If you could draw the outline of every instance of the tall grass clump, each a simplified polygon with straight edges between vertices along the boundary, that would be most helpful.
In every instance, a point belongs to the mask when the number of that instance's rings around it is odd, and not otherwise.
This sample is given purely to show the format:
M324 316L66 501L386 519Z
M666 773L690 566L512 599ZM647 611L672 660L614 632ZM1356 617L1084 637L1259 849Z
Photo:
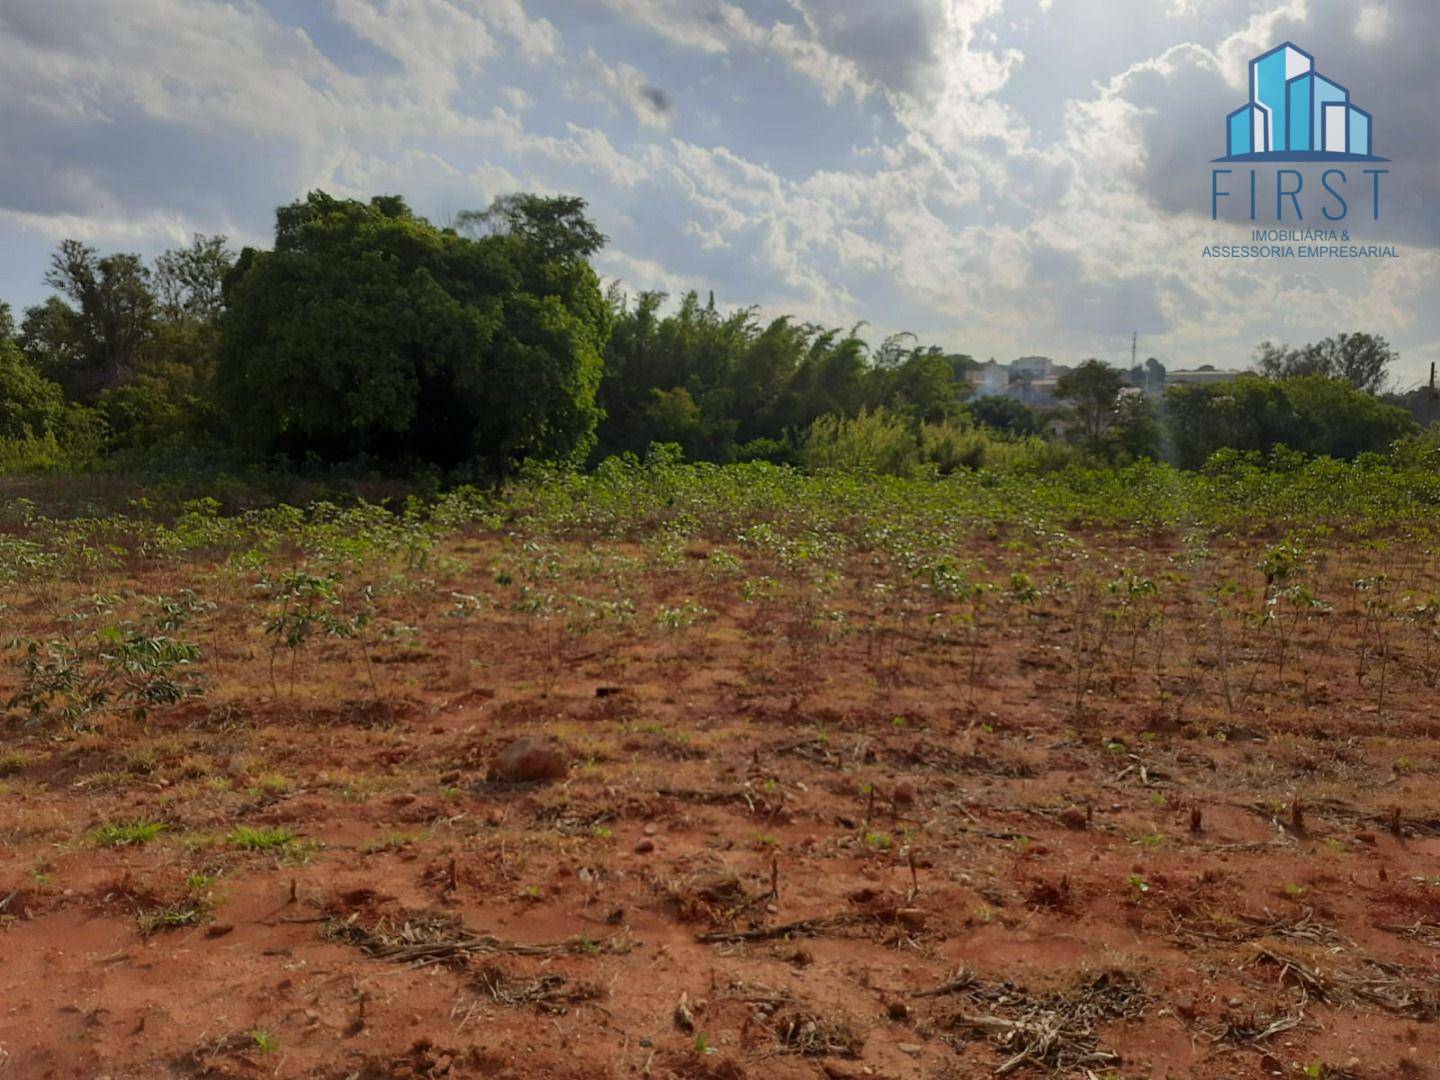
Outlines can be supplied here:
M812 472L831 471L913 478L931 474L948 475L964 471L983 471L1041 473L1059 470L1082 461L1084 456L1073 447L1033 437L1010 438L958 419L922 424L888 410L861 411L855 418L830 415L817 419L804 434L799 455L801 465Z

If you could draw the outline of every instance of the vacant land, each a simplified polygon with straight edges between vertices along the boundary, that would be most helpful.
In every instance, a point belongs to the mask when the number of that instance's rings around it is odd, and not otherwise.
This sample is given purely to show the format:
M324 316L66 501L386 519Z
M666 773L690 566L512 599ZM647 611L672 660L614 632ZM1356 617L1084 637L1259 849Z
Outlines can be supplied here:
M35 1077L709 1077L1440 1077L1440 564L1434 469L1320 464L1275 472L1239 462L1203 477L1149 468L1046 480L984 476L913 482L802 476L764 467L612 466L591 477L539 478L498 498L463 491L435 503L263 506L239 488L220 503L109 481L0 481L0 725L0 1076Z

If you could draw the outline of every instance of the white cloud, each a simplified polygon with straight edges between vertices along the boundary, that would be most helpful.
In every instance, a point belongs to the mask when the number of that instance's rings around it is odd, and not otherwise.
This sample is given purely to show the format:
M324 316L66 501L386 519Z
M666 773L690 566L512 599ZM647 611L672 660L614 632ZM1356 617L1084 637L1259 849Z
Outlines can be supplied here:
M1243 98L1248 59L1287 36L1315 49L1342 81L1385 58L1358 98L1397 133L1404 113L1435 123L1413 103L1434 98L1429 0L1327 6L1303 0L1173 0L1148 8L1106 54L1056 45L1043 32L1077 14L1114 18L1107 0L1020 4L1009 0L327 0L315 9L387 62L354 64L317 23L309 36L252 0L129 0L123 7L80 0L6 0L0 8L0 244L17 231L139 246L177 241L195 229L264 236L272 207L316 185L354 196L397 191L437 219L514 189L585 194L603 230L616 236L599 265L634 288L720 288L723 303L753 303L840 325L868 317L879 333L908 323L940 343L985 355L1041 350L1066 359L1124 346L1137 325L1167 361L1238 363L1261 336L1301 340L1364 326L1397 335L1407 357L1440 356L1440 319L1427 299L1440 283L1440 255L1412 245L1397 262L1295 271L1282 266L1202 266L1202 244L1240 233L1202 214L1205 163L1222 114ZM1402 167L1423 178L1430 160L1409 147L1413 161L1396 160L1396 205L1423 219L1427 202L1403 185ZM1408 85L1376 103L1389 70Z
M1391 13L1381 4L1371 4L1361 9L1357 15L1354 31L1357 38L1368 43L1378 43L1387 39L1391 31Z
M668 94L637 68L625 62L607 63L593 47L587 47L581 67L582 75L570 83L569 92L573 98L603 101L612 109L622 108L645 126L662 129L669 127L673 117L673 102Z

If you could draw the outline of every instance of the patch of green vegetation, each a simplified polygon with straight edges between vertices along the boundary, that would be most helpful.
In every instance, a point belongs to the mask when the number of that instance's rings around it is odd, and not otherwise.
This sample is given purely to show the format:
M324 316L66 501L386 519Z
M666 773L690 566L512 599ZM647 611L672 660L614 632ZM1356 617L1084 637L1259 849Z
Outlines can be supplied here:
M248 851L272 851L286 848L296 843L299 839L298 835L288 828L283 826L260 828L242 825L234 828L226 837L226 843L232 847Z
M87 835L88 841L95 846L106 847L139 846L146 844L157 837L169 827L165 823L141 820L126 823L107 822L91 830Z
M194 900L187 900L178 903L140 912L137 916L137 926L142 936L149 936L158 932L199 925L208 914L209 908L207 904Z

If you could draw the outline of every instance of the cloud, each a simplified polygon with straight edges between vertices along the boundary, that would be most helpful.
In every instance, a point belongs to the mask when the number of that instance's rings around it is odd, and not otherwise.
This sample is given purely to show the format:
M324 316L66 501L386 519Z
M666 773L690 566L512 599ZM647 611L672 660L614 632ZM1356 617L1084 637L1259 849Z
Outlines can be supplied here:
M574 98L599 100L613 109L619 108L629 112L642 125L662 129L668 127L673 117L674 102L667 92L649 80L641 70L627 63L608 64L592 46L585 51L582 76L571 83L570 92Z
M1440 166L1431 42L1440 39L1440 8L1424 0L1338 4L1304 0L887 0L336 0L266 6L268 0L132 0L121 6L78 0L9 0L0 7L0 245L68 235L150 251L203 229L264 241L277 206L318 185L353 197L396 191L440 221L512 189L582 193L611 242L599 265L632 288L715 289L722 304L749 304L840 325L868 318L875 334L910 328L941 344L988 357L1041 351L1068 360L1094 355L1128 363L1130 332L1169 364L1242 363L1262 337L1308 340L1346 328L1387 332L1412 363L1440 356L1440 216L1425 186ZM1403 259L1376 265L1220 265L1200 259L1204 244L1244 235L1246 225L1208 219L1209 159L1219 154L1223 116L1244 99L1248 59L1285 37L1298 41L1375 116L1379 151L1392 159L1384 222L1364 235L1404 244ZM0 294L33 299L42 266L0 266Z

